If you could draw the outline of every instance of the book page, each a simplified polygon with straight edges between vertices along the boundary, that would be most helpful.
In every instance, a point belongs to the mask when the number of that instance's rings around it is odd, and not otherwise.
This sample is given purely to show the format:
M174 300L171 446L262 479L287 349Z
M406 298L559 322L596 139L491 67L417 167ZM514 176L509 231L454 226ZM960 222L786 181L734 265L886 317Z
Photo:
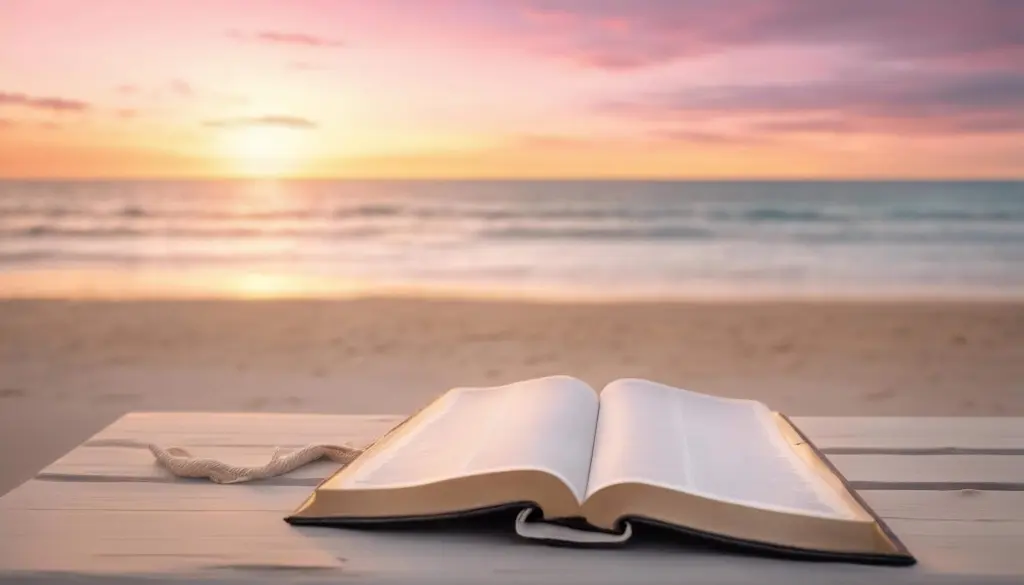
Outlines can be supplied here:
M687 391L642 380L629 379L612 382L603 390L588 495L611 484L630 482L645 483L727 502L779 511L830 517L851 517L852 513L835 492L794 453L778 429L770 410L759 402L720 398Z
M598 412L598 397L596 392L582 381L564 376L555 376L491 388L464 388L451 390L410 421L414 426L363 463L350 474L342 474L333 480L341 483L322 487L329 489L357 489L403 487L431 483L464 476L502 471L531 469L545 471L557 476L572 489L578 500L582 500L588 479Z

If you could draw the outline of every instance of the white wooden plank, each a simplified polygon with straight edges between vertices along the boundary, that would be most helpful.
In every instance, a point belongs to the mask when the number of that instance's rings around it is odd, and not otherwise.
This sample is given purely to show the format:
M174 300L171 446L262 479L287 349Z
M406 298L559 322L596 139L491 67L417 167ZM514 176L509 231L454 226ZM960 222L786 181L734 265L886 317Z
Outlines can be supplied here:
M197 456L213 458L241 465L262 465L269 459L275 446L296 447L311 443L337 443L365 446L403 420L401 415L368 416L243 413L130 413L43 470L43 476L79 476L148 480L170 480L171 475L154 464L152 456L144 446L149 442L170 446L187 446ZM1008 455L967 456L963 455L827 455L849 481L890 483L903 482L1024 483L1024 465L1020 456ZM943 429L1004 429L1006 421L1017 422L1017 427L1024 427L1024 419L972 419L972 424L965 426L960 419L850 418L847 425L868 433L872 425L888 433L894 444L935 447L954 443L937 439L923 443L920 436L909 443L894 431L893 421L916 429L923 435L939 433ZM820 447L843 445L849 447L857 442L838 442L844 435L842 419L828 419L830 424L821 426L816 418L803 418L797 424L814 429L831 429ZM312 484L333 472L338 465L324 461L293 472L284 481ZM955 445L990 446L996 444L976 438ZM1008 431L991 435L1005 438L1015 434ZM1000 445L1004 448L1012 443L1004 441ZM817 444L821 437L811 436ZM981 420L997 422L985 424Z
M108 510L3 510L0 514L4 546L0 548L0 566L9 571L71 571L88 574L146 572L190 572L221 567L253 567L323 569L341 568L342 563L334 553L310 544L300 532L292 531L277 513L248 511L244 512L189 511L127 512Z
M970 491L953 490L949 491L880 491L860 491L861 497L881 516L888 520L959 520L983 522L1012 520L1017 521L1024 521L1024 492Z
M152 483L100 483L58 482L32 480L12 491L0 500L0 509L151 511L175 510L188 511L265 511L285 514L293 510L308 496L312 489L304 486L264 486L256 484L220 485L206 482ZM1000 492L990 491L966 492L958 491L867 491L860 494L880 516L887 519L931 520L1024 521L1024 492Z
M804 432L819 449L848 448L877 448L910 449L946 448L981 449L1024 449L1024 418L1018 417L792 417L792 422Z
M0 498L0 510L99 510L122 511L255 511L278 512L282 516L298 507L314 488L302 486L271 486L248 484L221 485L207 482L151 483L115 483L59 482L31 480Z
M165 437L191 445L218 444L223 441L234 442L239 434L260 437L265 441L257 444L296 444L313 441L340 440L351 435L374 437L402 421L406 415L387 414L362 416L356 415L246 413L129 413L98 434L97 438L129 439L144 442L157 442ZM864 448L920 449L939 448L989 449L1024 449L1024 418L1018 417L792 417L793 422L821 449Z
M1024 573L1024 557L1013 552L1024 550L1024 522L992 523L904 520L891 523L921 562L915 567L898 569L842 565L807 564L735 554L718 554L664 541L640 540L625 550L603 551L551 548L518 541L510 531L471 532L366 531L290 527L274 512L256 512L5 510L0 512L5 545L0 551L0 566L7 576L37 571L65 571L76 575L173 573L178 578L215 581L225 572L250 571L278 576L300 573L303 578L335 582L357 576L368 582L392 582L408 579L436 582L665 582L688 574L687 582L701 582L701 575L716 583L819 581L840 582L851 577L879 579L886 583L931 582L944 576L971 576L1002 575L1014 578Z
M912 482L1007 483L1024 485L1024 456L996 455L974 456L959 456L829 455L830 459L849 481L888 483ZM114 478L124 480L170 481L174 479L167 471L155 464L153 455L143 447L82 446L63 456L41 472L40 478L59 476L79 476L85 478ZM268 462L273 452L273 447L236 447L219 445L190 447L194 456L215 459L238 465L262 465ZM325 460L294 471L278 481L313 485L339 468L338 464ZM239 439L252 440L240 435L235 435Z
M327 415L240 413L129 413L99 432L73 451L60 458L41 472L43 476L76 476L147 480L170 480L174 477L155 464L146 444L153 443L164 447L179 446L187 448L196 456L218 459L240 465L264 465L277 447L295 448L310 444L339 444L365 447L406 418L394 415ZM289 474L287 481L305 481L310 485L334 472L339 466L331 461L320 461Z
M174 481L175 477L157 464L151 452L146 448L102 447L82 446L58 459L40 473L37 477L66 476L100 479L105 478L125 480L132 479ZM219 460L233 465L260 466L269 462L274 451L272 447L249 447L199 446L188 448L194 456ZM326 459L315 462L289 473L286 477L292 480L305 479L307 485L313 485L339 468L339 464Z
M991 522L963 521L887 520L887 524L913 553L922 569L939 574L968 576L967 582L973 582L982 575L1003 574L1012 576L1019 581L1024 572L1024 556L1020 553L1024 548L1024 521L995 521Z
M313 443L368 443L385 433L407 417L398 415L321 415L299 414L233 413L128 413L88 440L86 444L123 443L141 445L151 443L167 446L236 446L295 447Z
M1024 485L1024 456L993 455L959 456L837 455L827 455L829 459L850 482L906 483L929 482L938 484L949 483L1000 483Z

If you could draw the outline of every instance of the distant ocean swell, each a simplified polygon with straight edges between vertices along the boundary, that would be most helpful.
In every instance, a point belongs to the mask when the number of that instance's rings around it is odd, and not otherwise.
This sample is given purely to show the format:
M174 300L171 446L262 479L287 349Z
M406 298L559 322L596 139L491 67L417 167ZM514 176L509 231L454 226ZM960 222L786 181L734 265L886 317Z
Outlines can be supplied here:
M872 226L820 232L751 233L724 228L718 229L681 226L531 226L515 225L502 227L478 227L462 229L459 236L464 240L549 241L553 240L582 241L705 241L716 240L749 241L786 241L810 244L851 243L874 246L902 243L979 244L1024 244L1024 232L994 228L975 230L960 228L944 230L901 230L894 226ZM172 228L93 227L89 228L57 227L38 225L28 228L0 229L0 240L36 239L41 240L92 240L99 239L140 240L209 239L212 244L219 240L274 239L342 241L383 239L391 235L399 236L411 230L366 225L343 227L274 228L268 227L234 228L211 227L203 229L182 227Z
M265 273L374 281L484 285L496 288L570 286L626 294L643 289L682 294L697 288L791 291L881 291L897 289L927 293L963 291L1024 296L1024 183L1016 182L761 182L737 183L635 182L216 182L0 182L0 281L35 271L144 270L172 269L185 276L190 269L214 268L227 274Z
M678 207L655 209L635 209L627 207L588 209L539 207L527 209L488 209L429 207L413 205L368 204L340 207L332 210L298 209L271 211L208 211L193 208L177 209L147 209L136 205L118 209L99 209L41 208L33 206L14 206L0 207L0 220L18 220L33 219L52 220L80 218L123 218L199 220L313 220L328 218L380 218L403 217L418 219L532 220L605 220L700 219L719 222L810 222L853 223L866 221L947 222L1024 222L1024 210L963 210L895 209L831 211L785 207L760 207L733 211Z

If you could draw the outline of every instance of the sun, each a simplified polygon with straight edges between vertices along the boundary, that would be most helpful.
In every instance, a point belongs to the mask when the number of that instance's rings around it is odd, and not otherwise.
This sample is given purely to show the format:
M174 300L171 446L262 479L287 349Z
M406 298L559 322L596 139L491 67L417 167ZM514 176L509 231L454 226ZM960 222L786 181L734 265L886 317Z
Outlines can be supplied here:
M231 163L233 171L248 176L279 176L293 174L300 170L307 157L307 145L302 132L289 128L266 126L250 126L236 128L224 133L224 154Z

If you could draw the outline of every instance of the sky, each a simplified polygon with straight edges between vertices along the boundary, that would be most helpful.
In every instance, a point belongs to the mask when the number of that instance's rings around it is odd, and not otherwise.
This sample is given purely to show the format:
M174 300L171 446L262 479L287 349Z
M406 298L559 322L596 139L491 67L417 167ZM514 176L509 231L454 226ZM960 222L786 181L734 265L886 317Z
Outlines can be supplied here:
M0 0L0 177L220 177L247 176L370 177L905 178L1024 178L1024 0L702 0Z

